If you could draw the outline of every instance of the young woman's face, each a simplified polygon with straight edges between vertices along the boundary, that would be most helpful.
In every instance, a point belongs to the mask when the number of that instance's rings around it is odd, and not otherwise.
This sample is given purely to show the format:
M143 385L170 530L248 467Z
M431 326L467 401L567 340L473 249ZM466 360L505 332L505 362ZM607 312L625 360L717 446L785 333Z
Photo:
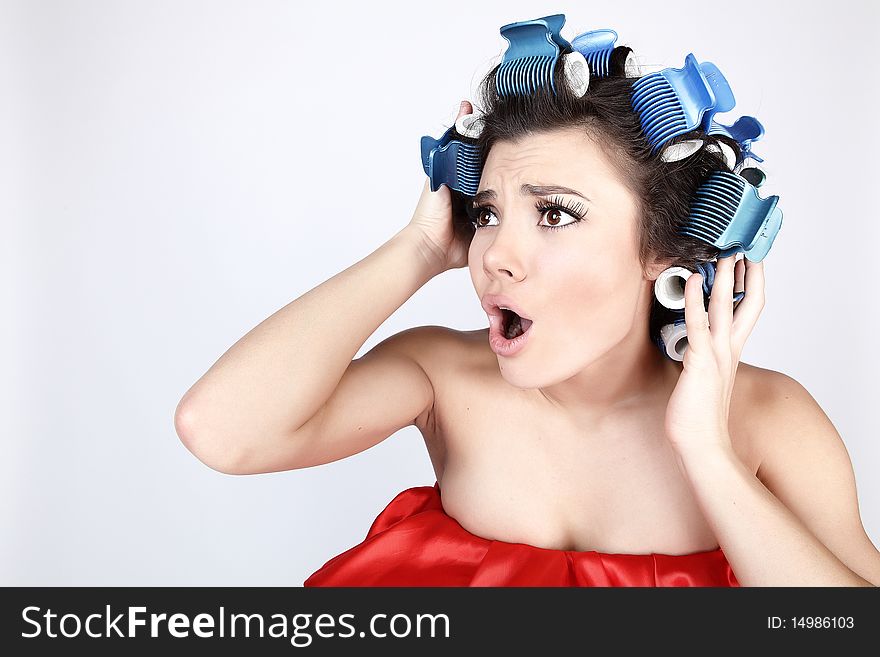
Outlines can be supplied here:
M477 226L469 251L469 269L477 295L500 294L510 297L533 322L525 347L511 357L497 356L505 379L519 388L544 387L566 380L613 350L615 346L635 332L647 334L647 309L639 309L647 283L638 261L637 202L599 146L580 130L569 129L533 134L515 143L498 142L492 146L483 170L474 215ZM573 190L565 193L534 189L541 186L560 186ZM570 207L563 210L535 207L551 203Z

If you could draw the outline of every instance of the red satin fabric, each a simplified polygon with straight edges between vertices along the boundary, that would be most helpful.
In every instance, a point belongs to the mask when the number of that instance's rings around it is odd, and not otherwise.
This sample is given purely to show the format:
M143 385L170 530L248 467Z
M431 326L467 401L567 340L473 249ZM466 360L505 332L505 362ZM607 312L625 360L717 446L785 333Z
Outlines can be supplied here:
M331 559L304 582L305 587L374 586L480 586L484 587L519 586L633 586L640 587L669 586L680 587L689 586L736 587L740 586L721 549L684 555L648 554L613 554L596 552L547 549L521 543L511 543L483 538L470 533L443 510L438 482L431 486L412 487L398 494L374 521L364 541Z

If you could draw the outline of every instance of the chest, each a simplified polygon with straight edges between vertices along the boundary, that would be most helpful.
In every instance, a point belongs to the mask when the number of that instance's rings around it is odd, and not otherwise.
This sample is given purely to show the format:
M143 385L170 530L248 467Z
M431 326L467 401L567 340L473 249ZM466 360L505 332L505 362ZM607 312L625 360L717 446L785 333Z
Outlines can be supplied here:
M456 386L437 386L433 418L422 431L441 488L444 510L471 533L491 539L554 549L642 554L650 553L683 554L717 548L718 544L697 503L662 430L665 407L647 408L602 423L600 428L588 436L558 415L538 411L525 393L519 398L510 392L485 404L487 382L482 383L482 394L460 384ZM731 427L734 446L741 458L756 472L758 463L746 440Z

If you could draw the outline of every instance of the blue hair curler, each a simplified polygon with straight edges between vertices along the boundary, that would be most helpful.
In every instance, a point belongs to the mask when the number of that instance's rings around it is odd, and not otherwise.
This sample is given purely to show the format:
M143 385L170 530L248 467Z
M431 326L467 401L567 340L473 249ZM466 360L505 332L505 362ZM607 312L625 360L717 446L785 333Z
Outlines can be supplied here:
M740 251L752 262L759 262L766 256L781 226L783 215L777 204L779 197L775 195L763 200L759 195L756 188L743 176L725 171L717 170L712 172L700 186L692 199L686 225L680 230L680 234L688 235L722 250L718 257L723 258Z
M614 29L597 29L580 34L571 41L571 47L583 54L589 64L591 74L600 77L607 77L610 73L610 61L618 35Z
M754 117L750 116L741 116L733 125L729 126L724 125L712 120L707 134L711 135L716 134L723 134L735 140L740 146L742 154L737 163L738 164L744 162L746 158L751 158L760 163L764 160L750 151L752 142L757 141L764 133L763 125Z
M496 88L499 96L526 95L534 93L542 86L548 87L556 94L553 72L556 62L562 51L572 51L572 45L559 34L565 20L564 14L556 14L536 19L511 23L500 27L500 33L509 43L496 74Z
M436 191L443 183L451 189L470 196L476 195L481 175L481 159L477 145L452 138L455 131L454 126L449 128L438 141L427 135L421 138L421 156L423 169L429 177L432 191Z
M711 296L717 265L717 261L709 261L701 263L697 263L695 272L701 274L702 278L702 287L705 298ZM733 303L740 301L745 297L745 291L733 293Z
M735 106L735 99L728 83L717 67L710 62L698 63L693 53L688 53L684 67L680 69L669 68L640 77L633 85L632 105L639 115L642 128L653 150L657 150L671 138L698 128L707 130L715 113L728 111Z

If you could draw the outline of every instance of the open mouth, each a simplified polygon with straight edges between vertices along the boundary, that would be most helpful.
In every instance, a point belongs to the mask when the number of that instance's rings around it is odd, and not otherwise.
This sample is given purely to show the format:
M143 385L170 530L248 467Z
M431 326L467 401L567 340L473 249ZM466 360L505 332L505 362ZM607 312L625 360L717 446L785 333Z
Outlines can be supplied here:
M512 310L501 308L502 316L502 333L507 340L513 339L525 333L532 326L532 320L520 316Z

